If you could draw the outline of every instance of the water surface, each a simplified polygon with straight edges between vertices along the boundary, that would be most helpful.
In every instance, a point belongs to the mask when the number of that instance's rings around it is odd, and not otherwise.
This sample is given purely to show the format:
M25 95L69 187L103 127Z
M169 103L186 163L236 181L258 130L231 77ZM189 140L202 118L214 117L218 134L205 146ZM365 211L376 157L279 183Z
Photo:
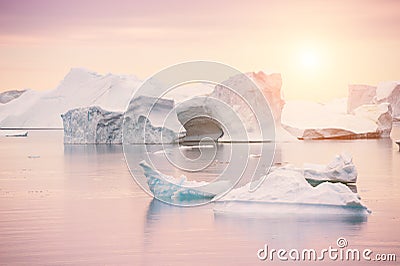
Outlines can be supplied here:
M174 207L154 200L139 187L132 178L125 163L121 145L76 145L64 146L62 142L62 131L29 131L29 138L0 138L0 264L84 264L175 265L268 264L279 263L270 261L259 262L256 252L266 244L274 248L326 248L330 245L335 246L337 237L345 237L352 248L368 248L380 253L396 253L399 261L400 253L400 153L392 139L372 140L285 142L277 145L276 161L292 163L301 166L304 162L327 163L337 154L343 151L351 152L359 173L357 189L363 201L373 212L367 219L357 219L290 217L238 217L214 215L211 204L193 208ZM192 175L187 177L198 180L212 180L228 157L228 152L221 152L220 162L207 170L203 175ZM400 127L394 127L392 134L393 139L400 139ZM354 264L365 265L365 262L346 262L350 265ZM166 171L171 168L161 163L161 168Z

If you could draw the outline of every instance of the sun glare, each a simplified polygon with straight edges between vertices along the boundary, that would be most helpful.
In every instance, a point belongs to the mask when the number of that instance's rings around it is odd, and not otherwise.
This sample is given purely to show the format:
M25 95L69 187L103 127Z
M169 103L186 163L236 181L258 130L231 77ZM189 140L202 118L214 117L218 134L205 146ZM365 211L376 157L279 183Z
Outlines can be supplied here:
M300 60L301 64L304 68L313 69L313 70L317 68L320 62L319 63L319 58L316 52L315 51L307 50L308 51L304 51L301 53Z

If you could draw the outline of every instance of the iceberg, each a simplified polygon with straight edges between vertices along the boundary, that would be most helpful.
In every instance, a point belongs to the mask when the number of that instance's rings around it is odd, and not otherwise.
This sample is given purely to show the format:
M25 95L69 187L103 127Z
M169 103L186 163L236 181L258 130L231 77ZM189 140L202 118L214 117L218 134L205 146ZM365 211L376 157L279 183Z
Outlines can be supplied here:
M293 135L300 139L347 139L374 138L389 137L391 131L392 125L391 106L387 103L364 105L358 107L352 112L355 114L347 114L345 110L342 112L338 112L339 108L333 108L334 104L326 105L304 101L291 101L286 103L282 113L282 126Z
M173 101L169 100L159 99L158 103L153 105L150 103L154 100L149 97L141 96L133 99L126 113L107 111L97 106L73 109L61 115L64 129L64 143L69 144L122 144L122 136L123 132L125 144L152 143L174 143L178 137L177 133L167 128L159 126L153 126L152 122L161 123L161 119L164 113L171 109L173 105ZM154 109L153 113L149 116L152 120L146 117L146 106Z
M270 120L268 124L278 124L279 126L282 109L285 103L281 96L282 79L280 74L274 73L268 75L261 71L257 72L250 72L243 75L237 75L229 78L220 85L216 85L214 91L209 95L227 104L237 115L245 129L247 136L247 140L263 141L272 136L263 136L261 130L259 123L259 119ZM269 105L269 109L271 110L271 117L257 117L253 109L266 104L266 101ZM226 134L224 137L225 140L243 140L241 134L237 137ZM241 88L241 96L228 88L230 87L234 87L235 86ZM248 79L254 82L250 85ZM257 90L261 90L261 95L256 91ZM261 99L263 95L265 99ZM273 136L275 139L275 132ZM254 84L257 86L252 86Z
M343 154L336 155L332 162L327 165L314 164L308 163L303 164L303 172L305 179L311 183L319 183L327 181L333 182L350 183L355 183L357 180L357 171L352 159L351 155L345 153L341 153Z
M106 110L123 113L133 93L140 84L140 80L134 76L107 74L103 75L81 68L73 68L55 89L46 91L38 91L28 90L17 98L9 102L0 105L0 127L35 127L58 128L62 128L62 120L59 116L71 109L84 108L91 106L98 106Z
M179 120L186 130L186 134L182 141L197 141L204 138L208 138L215 140L221 138L225 141L265 140L273 136L262 136L259 119L270 119L270 125L275 123L279 124L281 113L284 103L281 94L282 79L280 74L272 74L268 75L261 71L257 73L253 72L233 76L223 82L215 86L213 91L209 95L196 97L190 99L177 105L177 115ZM272 113L270 117L257 118L254 109L265 105L267 100ZM240 95L235 91L228 88L235 88L240 90ZM260 88L261 94L258 91Z
M382 103L386 102L389 103L392 109L392 116L394 120L399 121L400 121L400 81L392 81L390 82L382 82L378 84L376 94L376 102L378 103Z
M212 200L215 204L214 211L219 212L236 212L238 202L242 211L247 208L251 212L254 203L259 204L265 207L256 207L257 211L264 212L278 209L278 213L291 213L306 209L310 212L320 213L322 208L334 213L339 210L351 213L367 214L371 211L361 202L360 197L343 183L356 182L357 172L350 156L344 153L336 156L332 162L324 167L312 164L305 164L304 170L290 165L272 168L266 176L262 177L263 183L254 191L250 191L250 183L230 191L225 195L221 194L225 192L229 186L229 181L220 181L213 183L193 181L188 181L184 175L178 178L165 175L152 168L144 161L139 163L143 170L150 190L156 198L167 202L180 204L185 202L196 201L207 202ZM318 181L315 185L310 184L310 180ZM218 195L223 195L220 199Z
M192 142L190 141L198 142L204 138L208 138L211 140L217 140L226 133L230 139L241 140L247 140L246 129L242 126L244 123L232 109L227 104L209 96L204 96L202 97L195 97L177 105L176 109L177 117L179 121L185 129L185 135L181 140L184 142Z
M374 103L374 99L376 95L376 87L374 86L365 85L361 84L350 84L348 88L347 110L347 113L351 114L352 113L354 109L365 104L370 104Z
M174 102L173 100L144 96L139 96L133 98L130 102L127 110L124 115L124 119L122 127L123 129L123 140L124 144L132 144L145 143L149 144L174 143L179 139L179 131L182 126L177 119L174 110Z
M280 122L281 113L285 102L282 98L282 94L281 90L282 84L282 78L280 73L265 74L262 70L258 72L250 72L246 73L247 77L254 82L261 91L263 95L268 102L275 120L276 122ZM243 75L238 75L230 78L222 84L226 86L217 85L211 95L212 96L223 101L237 109L238 113L244 114L243 118L252 117L251 110L246 105L242 97L240 97L235 93L227 88L235 84L240 84L243 88L247 83ZM264 103L259 97L255 97L254 87L249 88L244 88L245 98L250 100L249 105L254 107ZM250 122L254 123L257 121L248 121ZM245 118L244 121L247 121Z
M17 99L19 97L28 90L9 90L11 91L7 91L0 93L0 103L3 104L10 102L13 100Z
M211 191L204 191L201 187L210 183L206 182L188 181L185 176L181 176L181 178L177 179L173 177L165 175L151 168L146 162L142 161L139 165L143 168L149 188L155 198L171 203L174 202L188 201L205 200L210 200L214 198L218 194Z
M112 112L104 110L102 108L95 106L90 107L73 109L61 115L64 128L64 143L69 144L119 144L122 142L121 135L121 130L123 114L118 112Z
M123 128L123 144L159 144L174 143L177 141L179 134L167 128L163 127L156 127L152 125L151 121L142 115L132 117L125 115L125 118Z
M285 166L274 169L266 176L264 181L257 190L250 192L250 183L244 186L233 190L228 193L217 202L213 210L217 213L251 213L255 210L262 213L278 214L287 213L305 214L307 212L320 214L329 209L329 213L341 212L344 210L348 213L357 213L366 214L370 212L366 206L362 203L358 194L354 193L345 184L339 183L324 182L314 187L306 181L302 173L292 166Z
M376 86L363 85L357 84L353 85L349 85L348 107L347 110L348 113L352 113L358 107L362 105L376 104L385 103L389 103L391 107L393 120L400 120L400 81L384 81L386 82L381 82Z

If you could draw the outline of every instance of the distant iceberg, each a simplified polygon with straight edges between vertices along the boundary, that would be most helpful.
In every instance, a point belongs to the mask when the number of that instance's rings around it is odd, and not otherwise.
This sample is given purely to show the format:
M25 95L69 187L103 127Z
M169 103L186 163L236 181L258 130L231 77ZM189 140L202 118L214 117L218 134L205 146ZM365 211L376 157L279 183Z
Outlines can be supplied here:
M0 104L4 104L12 101L16 99L21 96L21 95L27 91L28 90L11 90L9 91L1 92L0 95Z
M381 82L376 86L372 86L359 84L355 84L349 85L349 92L347 108L347 112L351 114L357 107L368 104L372 104L389 103L391 107L393 120L400 121L400 81L384 81L386 82Z
M62 128L62 121L60 115L72 109L81 108L86 108L92 106L97 106L105 110L116 112L123 112L136 88L141 84L141 80L134 76L107 74L103 75L81 68L72 68L65 77L55 89L44 91L27 90L18 97L6 103L0 105L0 127L37 127L58 128ZM18 93L13 93L13 97L17 97Z
M347 114L341 102L333 103L325 105L306 101L291 101L286 103L282 113L282 126L293 135L300 139L308 140L311 139L347 139L376 138L389 137L392 127L392 120L390 104L386 103L363 105L356 108L352 114Z

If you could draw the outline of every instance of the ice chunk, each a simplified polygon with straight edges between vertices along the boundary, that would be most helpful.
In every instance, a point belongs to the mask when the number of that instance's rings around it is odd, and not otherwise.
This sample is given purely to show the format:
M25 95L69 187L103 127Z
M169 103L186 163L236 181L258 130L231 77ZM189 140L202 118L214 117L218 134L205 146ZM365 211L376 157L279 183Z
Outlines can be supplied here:
M357 171L355 165L353 164L351 155L345 153L336 156L332 162L327 165L323 165L306 163L303 165L304 171L303 169L304 176L307 180L317 182L330 181L334 182L351 183L355 183L357 180Z
M357 195L352 192L346 185L339 183L332 183L326 182L314 187L310 185L299 171L290 166L285 166L276 169L267 175L262 185L255 192L249 192L249 184L231 191L220 200L224 201L233 200L262 201L267 202L294 203L324 204L337 205L359 204L361 207L361 203Z
M265 180L257 190L253 192L249 191L249 184L231 191L221 199L216 205L214 209L217 212L229 212L233 213L237 211L237 207L235 203L248 203L247 208L250 212L253 205L250 203L256 203L271 204L280 206L282 212L291 212L304 206L313 206L312 210L318 212L319 209L329 207L347 208L350 212L355 209L367 213L368 209L361 201L359 196L351 191L347 186L341 183L334 183L326 182L314 187L307 182L301 172L290 166L285 166L274 170L267 175ZM264 211L268 212L268 206L266 204ZM294 208L295 204L299 207ZM260 207L259 211L264 210Z
M206 182L188 181L184 175L179 179L174 178L170 176L165 175L151 168L146 162L142 161L140 164L144 171L150 191L153 193L154 197L158 199L164 200L168 202L175 201L187 201L196 200L211 199L215 197L216 193L204 191L199 188L210 183Z
M265 180L259 188L253 192L249 191L249 184L231 191L217 202L214 208L215 213L247 214L268 214L272 215L289 214L307 215L312 214L334 214L350 214L365 215L370 212L364 204L362 203L358 194L354 193L345 185L341 183L334 183L326 182L314 187L309 184L304 178L303 174L295 168L291 166L284 166L276 169L267 175Z

